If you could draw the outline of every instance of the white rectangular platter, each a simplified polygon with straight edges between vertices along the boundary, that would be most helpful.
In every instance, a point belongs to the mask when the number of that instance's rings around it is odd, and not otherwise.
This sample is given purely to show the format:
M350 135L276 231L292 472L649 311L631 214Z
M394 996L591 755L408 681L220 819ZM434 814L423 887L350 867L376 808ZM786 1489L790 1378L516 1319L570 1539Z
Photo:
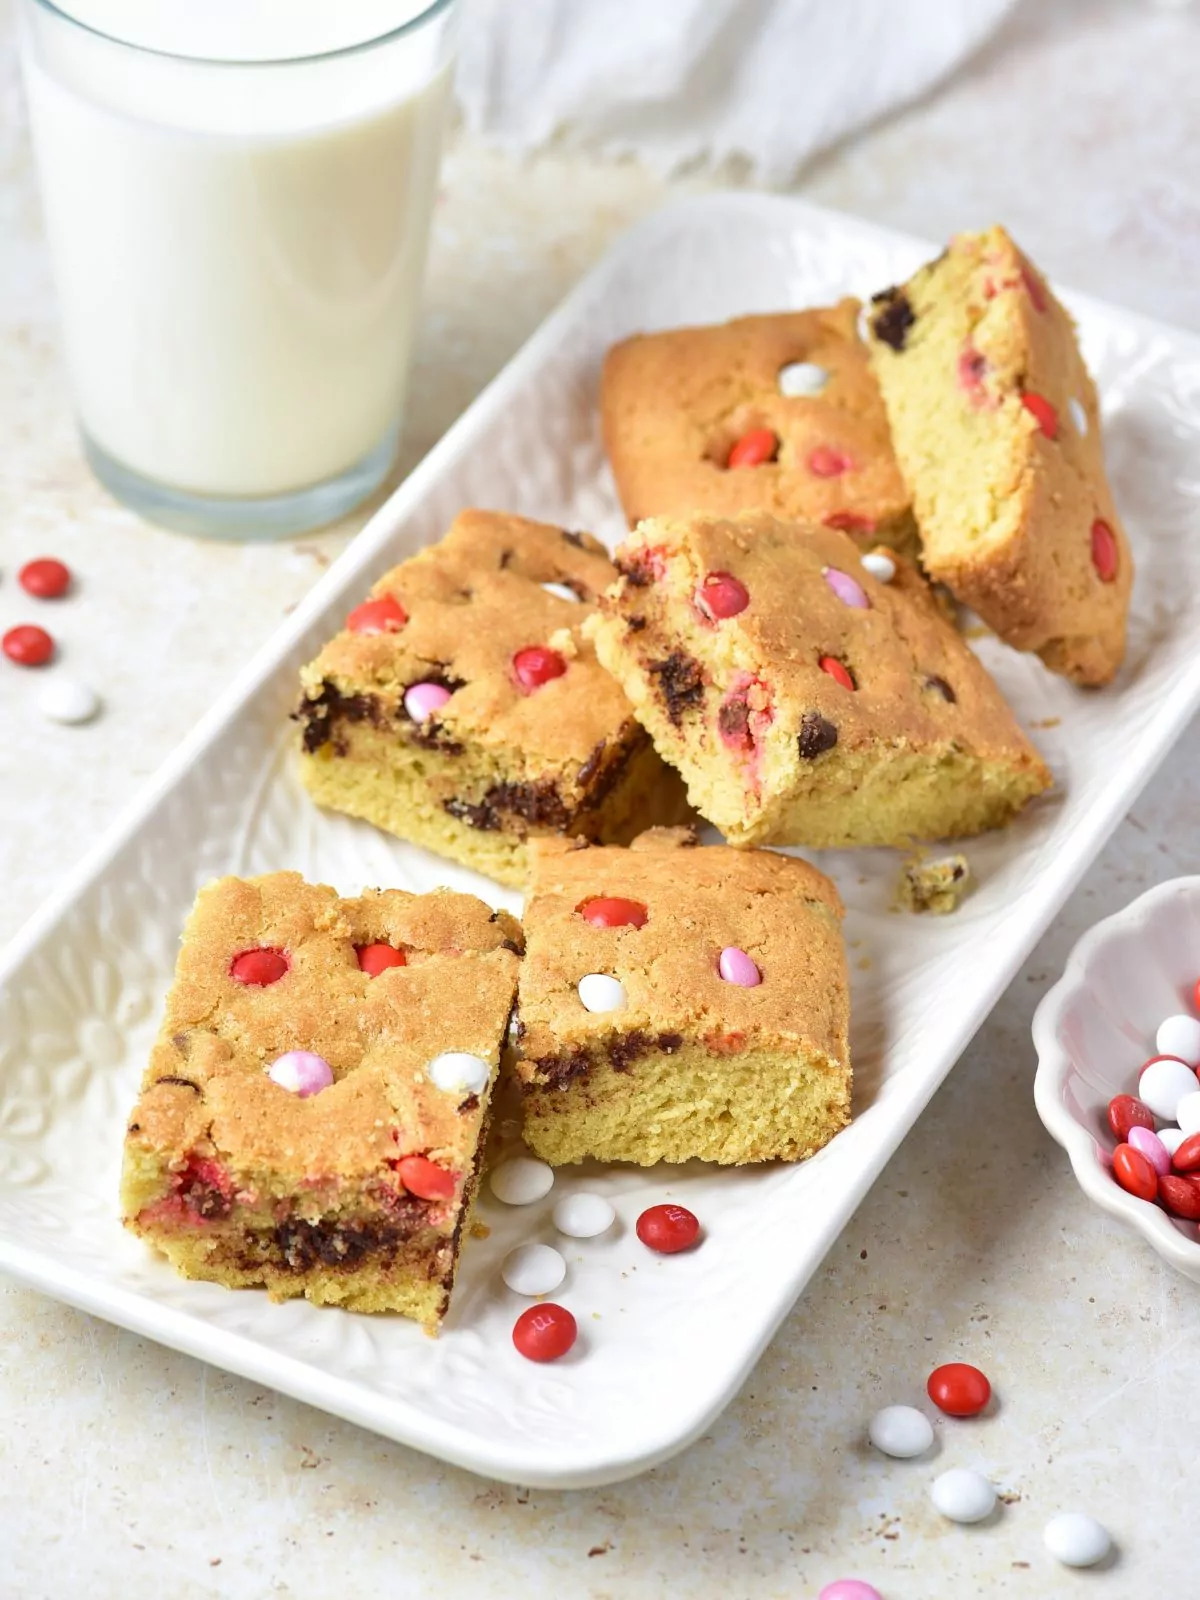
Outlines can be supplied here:
M602 456L595 403L599 366L607 345L633 331L868 294L905 274L933 248L788 199L716 195L657 214L618 245L430 454L189 737L117 827L4 954L0 976L0 1267L49 1294L447 1460L508 1481L557 1488L601 1484L645 1470L696 1438L733 1395L833 1241L1028 952L1200 702L1200 341L1070 294L1102 393L1110 462L1138 561L1128 662L1112 689L1084 694L987 638L977 647L1053 767L1058 788L1008 832L967 846L980 887L956 916L905 918L888 910L899 859L888 851L823 855L846 900L853 981L854 1124L802 1167L736 1171L610 1169L564 1175L545 1202L517 1210L482 1200L490 1237L467 1242L451 1315L436 1341L400 1319L372 1318L183 1281L118 1226L116 1192L122 1134L173 966L179 929L198 885L215 874L293 868L352 893L369 884L424 889L445 881L518 909L514 896L362 825L316 813L292 777L286 717L296 698L296 672L382 570L439 535L462 506L500 507L617 537L622 526ZM571 1244L561 1300L576 1312L582 1337L567 1360L542 1368L521 1360L509 1338L521 1302L501 1285L498 1264L517 1241L555 1238L548 1213L555 1197L583 1184L609 1194L620 1218L610 1237ZM669 1196L696 1210L707 1232L701 1249L677 1258L651 1258L632 1234L638 1211Z

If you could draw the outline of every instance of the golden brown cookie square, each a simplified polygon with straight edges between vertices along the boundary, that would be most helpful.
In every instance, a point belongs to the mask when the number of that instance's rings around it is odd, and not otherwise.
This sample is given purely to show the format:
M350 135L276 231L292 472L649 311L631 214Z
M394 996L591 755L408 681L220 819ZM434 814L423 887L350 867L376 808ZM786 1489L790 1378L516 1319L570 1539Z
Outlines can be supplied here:
M925 567L1015 649L1036 652L1050 669L1086 686L1110 682L1122 662L1133 566L1129 545L1107 481L1097 392L1081 355L1071 317L1002 227L979 234L956 236L942 256L920 269L906 284L875 296L869 316L871 360L883 394L900 465L913 498Z
M601 407L605 442L621 501L631 526L645 517L702 511L723 516L756 509L840 528L865 545L880 542L903 549L916 547L909 497L893 454L886 417L857 329L858 302L848 298L829 308L743 317L722 325L683 328L629 338L608 352L602 378Z
M651 519L639 525L616 555L622 573L590 627L600 659L619 680L660 754L682 772L694 807L736 844L771 843L825 847L886 844L970 834L1005 824L1051 777L988 674L946 617L922 577L896 553L860 553L848 536L835 530L750 514L730 519L703 516Z
M848 1120L850 1109L847 984L839 897L829 880L805 862L770 852L699 846L685 829L651 830L627 849L594 847L573 850L556 841L537 841L526 920L527 950L520 978L517 1072L524 1090L525 1138L535 1152L556 1165L592 1157L648 1165L696 1158L726 1164L805 1158L826 1143Z
M489 1107L513 1002L521 934L517 920L464 893L377 890L349 900L286 871L254 879L223 878L202 889L187 923L164 1018L126 1134L121 1195L123 1220L185 1276L365 1311L394 1311L433 1326L446 1310L477 1175Z
M348 618L346 626L302 672L300 775L314 799L512 885L525 882L528 838L558 833L604 840L625 840L647 825L677 821L687 811L679 784L658 759L618 685L599 665L581 626L615 573L606 551L591 535L500 513L466 510L442 540L387 573Z

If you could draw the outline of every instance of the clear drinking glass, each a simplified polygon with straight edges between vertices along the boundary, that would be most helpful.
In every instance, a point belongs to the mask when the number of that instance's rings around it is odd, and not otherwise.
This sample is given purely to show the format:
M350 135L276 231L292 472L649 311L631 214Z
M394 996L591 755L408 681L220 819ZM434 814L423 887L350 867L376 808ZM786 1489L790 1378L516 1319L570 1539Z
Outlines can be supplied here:
M450 93L457 18L453 0L119 0L49 0L21 0L22 59L66 355L84 447L96 475L117 497L154 522L211 537L269 538L320 525L351 509L375 489L388 471L398 434Z

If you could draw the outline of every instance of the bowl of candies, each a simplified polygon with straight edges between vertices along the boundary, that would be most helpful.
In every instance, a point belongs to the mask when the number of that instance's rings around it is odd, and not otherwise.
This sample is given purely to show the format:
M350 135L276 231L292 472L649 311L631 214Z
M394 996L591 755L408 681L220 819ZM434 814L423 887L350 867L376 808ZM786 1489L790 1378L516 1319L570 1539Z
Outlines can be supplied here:
M1200 877L1192 876L1162 883L1089 930L1074 947L1061 978L1044 997L1032 1021L1038 1059L1034 1100L1043 1124L1068 1153L1077 1181L1090 1199L1137 1230L1167 1262L1200 1283L1200 947Z

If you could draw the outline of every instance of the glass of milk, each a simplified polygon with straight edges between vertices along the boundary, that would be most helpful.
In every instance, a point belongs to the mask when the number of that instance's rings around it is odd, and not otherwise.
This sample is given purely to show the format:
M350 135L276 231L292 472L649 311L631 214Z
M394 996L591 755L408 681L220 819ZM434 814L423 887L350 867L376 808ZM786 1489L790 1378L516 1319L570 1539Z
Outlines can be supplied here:
M194 533L239 539L277 536L320 525L348 511L377 488L391 465L399 428L450 92L456 28L456 0L46 0L21 0L22 60L66 354L85 451L97 476L117 497L153 521Z

